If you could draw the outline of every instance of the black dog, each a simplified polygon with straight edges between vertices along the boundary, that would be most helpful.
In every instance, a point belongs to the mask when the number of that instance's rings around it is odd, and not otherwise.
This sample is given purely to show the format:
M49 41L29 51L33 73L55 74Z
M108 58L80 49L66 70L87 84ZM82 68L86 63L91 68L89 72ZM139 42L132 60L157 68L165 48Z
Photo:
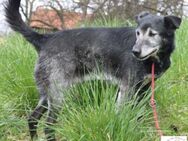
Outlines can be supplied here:
M34 31L25 24L22 20L19 12L20 0L8 0L6 7L6 13L7 21L14 30L21 33L31 44L33 44L38 53L39 57L38 61L36 65L35 74L36 81L40 95L40 100L36 108L29 118L29 124L30 134L32 139L37 136L36 130L38 121L45 112L48 111L47 124L53 124L56 120L58 111L59 111L63 101L63 94L62 89L69 87L73 84L84 80L86 75L97 70L99 68L100 71L104 73L104 78L116 80L120 88L117 100L118 106L127 98L128 90L134 86L137 91L141 86L141 92L149 87L149 81L144 80L150 75L151 69L151 65L154 61L156 68L156 78L166 71L170 65L170 56L175 47L174 42L175 30L181 25L181 19L174 16L159 16L153 15L147 12L142 12L136 17L137 27L107 28L88 28L67 30L50 34L40 34ZM55 140L54 131L50 128L46 128L45 132L48 140Z

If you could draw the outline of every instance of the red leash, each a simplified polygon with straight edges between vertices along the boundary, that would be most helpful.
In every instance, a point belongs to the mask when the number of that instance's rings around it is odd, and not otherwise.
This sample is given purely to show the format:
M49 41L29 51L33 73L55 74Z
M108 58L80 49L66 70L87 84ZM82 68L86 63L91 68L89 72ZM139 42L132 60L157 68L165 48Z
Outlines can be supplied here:
M154 74L155 70L155 66L153 62L152 65L152 78L151 87L152 95L150 101L151 106L153 111L153 116L155 124L155 126L157 130L159 136L163 136L163 134L160 128L158 118L156 107L156 105L154 97L155 93L154 94L155 88L155 72Z

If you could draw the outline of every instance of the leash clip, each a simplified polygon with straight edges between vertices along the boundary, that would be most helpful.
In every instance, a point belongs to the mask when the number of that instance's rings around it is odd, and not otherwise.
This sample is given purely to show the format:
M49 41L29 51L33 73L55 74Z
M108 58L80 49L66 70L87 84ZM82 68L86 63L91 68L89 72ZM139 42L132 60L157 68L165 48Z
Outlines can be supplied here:
M152 107L153 108L154 107L158 104L157 103L155 99L151 99L149 104L151 108Z

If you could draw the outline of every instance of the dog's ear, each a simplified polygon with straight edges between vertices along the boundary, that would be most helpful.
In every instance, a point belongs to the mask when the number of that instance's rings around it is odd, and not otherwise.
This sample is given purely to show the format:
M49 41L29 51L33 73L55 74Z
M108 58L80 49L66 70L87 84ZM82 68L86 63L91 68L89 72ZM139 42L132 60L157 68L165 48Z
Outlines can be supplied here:
M145 17L151 14L147 11L144 11L139 14L135 16L135 19L138 24L144 17Z
M164 19L164 23L166 28L170 29L174 29L174 30L178 28L179 28L180 25L182 20L181 19L181 18L174 16L165 16Z

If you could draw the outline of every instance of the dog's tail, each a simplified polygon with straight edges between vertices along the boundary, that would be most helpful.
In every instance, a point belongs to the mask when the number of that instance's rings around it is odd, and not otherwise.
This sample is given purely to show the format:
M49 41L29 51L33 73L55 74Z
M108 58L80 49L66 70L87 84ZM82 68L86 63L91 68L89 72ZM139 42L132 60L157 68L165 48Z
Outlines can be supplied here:
M34 45L36 50L39 51L41 50L42 42L44 42L45 38L45 36L34 31L28 26L25 24L21 17L21 13L20 15L19 10L21 0L8 0L5 6L5 13L6 19L10 26L13 30L18 32L22 34L28 41Z

